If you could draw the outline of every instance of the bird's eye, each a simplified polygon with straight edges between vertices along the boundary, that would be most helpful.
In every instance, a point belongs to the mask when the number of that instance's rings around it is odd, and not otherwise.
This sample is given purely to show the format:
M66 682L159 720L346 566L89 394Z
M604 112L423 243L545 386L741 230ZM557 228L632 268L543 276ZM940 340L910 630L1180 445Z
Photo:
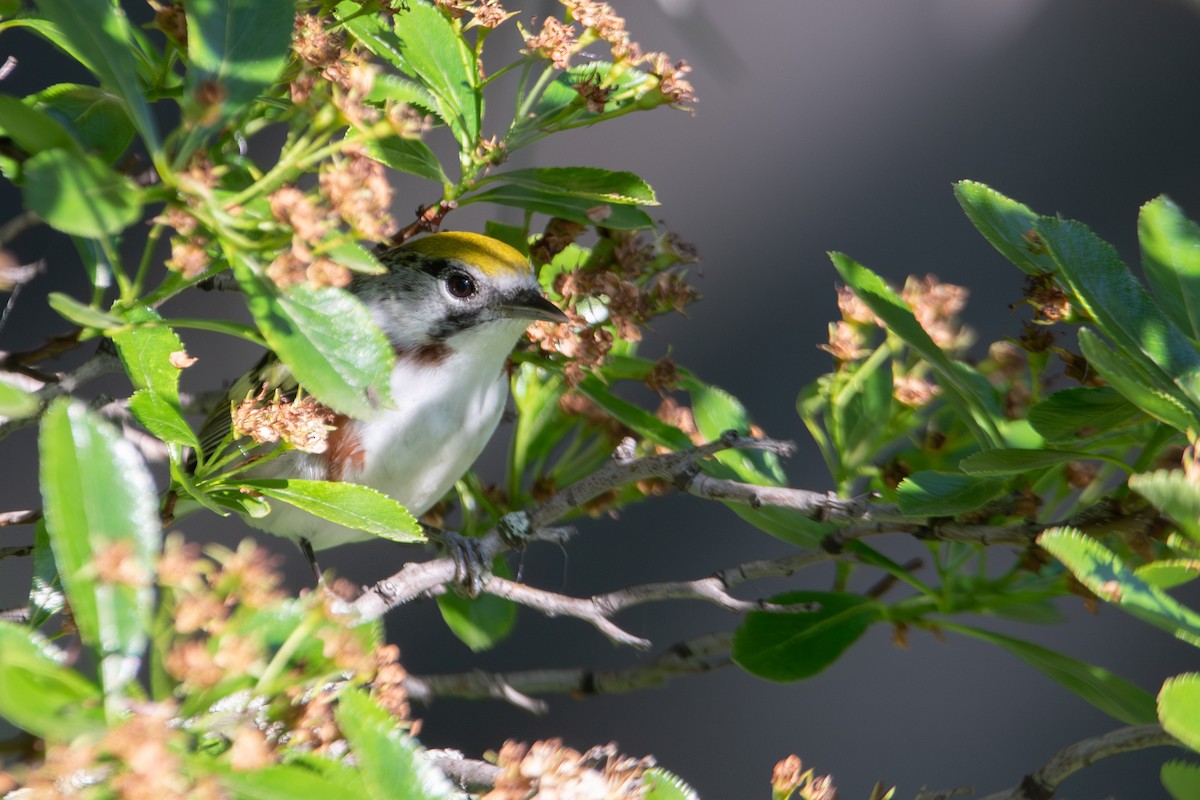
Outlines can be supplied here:
M451 295L457 298L464 299L473 296L477 290L474 280L467 273L455 271L449 274L445 280L446 286Z

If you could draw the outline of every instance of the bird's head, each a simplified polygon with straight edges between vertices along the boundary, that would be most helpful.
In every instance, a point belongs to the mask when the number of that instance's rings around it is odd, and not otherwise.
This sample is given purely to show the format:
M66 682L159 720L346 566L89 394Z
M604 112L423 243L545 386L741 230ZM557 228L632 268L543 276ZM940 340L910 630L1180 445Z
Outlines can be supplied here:
M501 339L507 349L532 321L566 322L567 316L543 296L530 261L515 249L495 239L475 233L443 232L419 238L382 254L380 259L389 271L385 275L357 277L351 288L373 312L377 323L399 353L435 353L446 348L456 349L469 340Z

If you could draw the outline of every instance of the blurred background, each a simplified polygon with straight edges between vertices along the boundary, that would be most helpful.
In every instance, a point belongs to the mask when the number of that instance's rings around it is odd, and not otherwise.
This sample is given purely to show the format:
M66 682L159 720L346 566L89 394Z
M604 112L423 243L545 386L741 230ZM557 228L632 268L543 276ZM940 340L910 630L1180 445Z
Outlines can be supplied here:
M657 322L641 350L647 357L670 356L741 398L768 434L801 443L788 468L793 486L829 489L823 465L793 409L797 391L831 367L818 348L837 313L828 249L841 250L898 283L907 275L931 273L972 291L965 317L985 343L1020 331L1021 276L974 231L950 194L952 180L980 180L1036 209L1085 221L1136 265L1136 209L1159 193L1169 193L1193 218L1200 217L1200 106L1187 90L1200 74L1200 6L1167 0L615 0L637 42L691 62L698 100L695 115L664 110L553 138L513 160L520 164L591 165L636 171L654 187L662 204L653 214L700 250L696 284L706 298L682 317ZM622 696L550 698L550 713L539 718L496 701L440 701L419 710L426 745L458 748L475 757L509 739L561 737L578 749L615 740L626 754L652 753L709 799L767 797L773 763L793 752L821 773L832 773L844 799L864 797L876 778L898 786L901 799L926 789L974 786L983 794L1013 785L1061 748L1119 725L1005 653L978 642L913 635L902 650L882 627L871 631L826 673L803 683L778 686L729 669ZM784 554L788 548L705 501L672 496L631 510L618 519L587 520L565 550L536 546L521 561L526 582L580 596L656 580L696 578L745 561ZM570 666L617 668L646 662L681 640L734 626L738 620L702 604L662 603L621 616L622 626L655 642L650 654L617 650L579 620L545 620L522 610L516 635L489 654L474 655L448 632L428 601L392 614L386 624L407 668L416 674ZM1066 602L1067 626L1038 627L980 622L1106 667L1154 692L1165 676L1196 667L1194 650L1107 607L1092 615L1077 602ZM65 326L40 315L47 291L82 291L68 244L35 230L13 244L22 261L46 259L49 271L24 291L0 337L0 350L23 350ZM1112 758L1065 783L1058 797L1165 798L1156 776L1167 750ZM257 358L251 347L189 332L184 341L201 362L185 376L194 391L234 379ZM12 438L0 469L0 510L36 506L35 434L27 430ZM327 552L321 564L361 583L393 572L401 556L387 544L363 544ZM5 34L0 56L18 52L19 66L0 89L19 95L71 77L41 46L32 61L20 54L30 40ZM234 543L250 531L239 522L194 518L180 525L193 538ZM22 604L28 568L4 562L0 598L6 606ZM758 596L786 588L828 588L831 572L817 569L752 591ZM428 185L399 182L397 219L436 198ZM267 541L281 554L296 589L312 583L303 560L285 541ZM476 229L494 209L471 207L448 217L446 228ZM510 2L524 21L558 11L557 3ZM196 299L205 312L239 314L238 297ZM517 46L512 24L497 32L493 53ZM907 559L921 547L899 539L884 548ZM31 531L7 529L2 544L27 542ZM4 186L4 220L19 196Z

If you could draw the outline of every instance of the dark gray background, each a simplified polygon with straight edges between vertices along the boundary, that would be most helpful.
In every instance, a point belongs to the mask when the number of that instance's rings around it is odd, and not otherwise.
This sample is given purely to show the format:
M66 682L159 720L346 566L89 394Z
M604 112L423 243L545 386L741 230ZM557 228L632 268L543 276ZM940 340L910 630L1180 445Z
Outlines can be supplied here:
M837 312L827 249L839 249L895 280L929 271L973 290L966 316L986 341L1018 332L1021 276L975 233L953 200L949 184L960 177L981 180L1043 212L1085 220L1135 263L1137 206L1163 191L1200 217L1200 112L1191 89L1200 70L1200 13L1189 3L1152 0L823 0L671 1L680 18L664 14L665 1L618 4L642 46L690 60L699 99L695 116L664 110L549 140L518 163L595 165L636 171L654 185L662 204L655 214L698 247L704 259L697 285L707 298L682 318L657 323L642 351L652 357L667 353L740 397L770 434L802 443L788 470L795 486L829 488L823 467L793 409L796 391L830 367L817 347ZM620 697L552 698L550 714L539 719L498 703L443 701L421 710L424 742L477 754L510 738L562 737L578 748L615 739L628 754L652 753L709 799L766 797L773 762L794 751L819 771L833 773L845 799L863 797L876 778L899 784L902 798L921 789L975 784L983 793L1011 785L1063 746L1118 725L1005 653L976 642L914 635L907 650L896 649L884 628L871 631L829 672L801 684L775 686L731 669ZM525 578L539 586L580 595L652 580L698 577L742 561L785 553L786 547L698 499L670 498L610 519L590 521L564 552L538 547L525 556ZM522 615L519 634L492 653L476 657L447 633L428 602L392 615L388 629L411 672L634 665L684 638L735 625L736 620L706 606L678 603L642 609L619 620L656 643L649 656L616 650L583 623ZM1106 608L1094 616L1069 601L1062 605L1072 624L1047 628L994 625L1114 670L1152 692L1165 676L1197 667L1196 651ZM0 341L4 350L30 346L62 325L36 316L41 297L52 288L79 292L83 282L66 267L71 247L34 232L16 243L24 259L47 257L52 270L23 298ZM1156 776L1166 751L1115 758L1064 784L1063 798L1163 798ZM256 357L249 348L188 332L187 345L203 359L190 388L234 377ZM35 505L33 437L27 430L5 451L3 508ZM397 551L383 544L364 544L330 552L322 562L359 581L375 580L396 563ZM0 89L20 94L63 78L54 62L26 62ZM397 216L432 198L428 187L400 182ZM830 573L819 569L763 589L828 587ZM308 580L303 561L286 543L269 542L284 554L297 587ZM25 576L6 564L4 601L19 603ZM477 228L481 213L467 209L449 218L448 227ZM901 540L886 545L895 556L918 555L921 548ZM249 530L229 521L220 535L234 542ZM209 521L195 518L181 527L207 536ZM203 308L238 304L220 297L198 301ZM5 36L0 54L23 41Z

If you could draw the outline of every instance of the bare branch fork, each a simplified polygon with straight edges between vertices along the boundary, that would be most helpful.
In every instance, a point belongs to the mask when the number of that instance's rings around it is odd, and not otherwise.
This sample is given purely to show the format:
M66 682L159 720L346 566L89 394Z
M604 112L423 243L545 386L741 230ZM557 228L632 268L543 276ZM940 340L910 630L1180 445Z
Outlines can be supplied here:
M700 493L715 486L699 473L699 462L723 450L734 449L768 451L786 455L792 451L792 444L772 440L747 438L730 431L716 441L686 451L637 458L633 454L633 440L626 439L605 466L531 509L506 515L474 545L479 563L489 564L497 555L532 541L560 541L563 533L548 527L574 509L607 492L628 484L652 478L669 480L684 491ZM371 587L345 610L364 619L377 619L392 608L433 592L440 586L456 580L459 568L452 557L444 557L421 563L408 563L397 573ZM833 495L801 490L743 486L733 481L720 481L717 485L725 494L724 499L763 503L764 490L771 489L770 501L788 502L789 506L817 519L852 518L865 514L869 504L863 499L842 500ZM508 586L494 578L487 578L487 585L507 590Z

